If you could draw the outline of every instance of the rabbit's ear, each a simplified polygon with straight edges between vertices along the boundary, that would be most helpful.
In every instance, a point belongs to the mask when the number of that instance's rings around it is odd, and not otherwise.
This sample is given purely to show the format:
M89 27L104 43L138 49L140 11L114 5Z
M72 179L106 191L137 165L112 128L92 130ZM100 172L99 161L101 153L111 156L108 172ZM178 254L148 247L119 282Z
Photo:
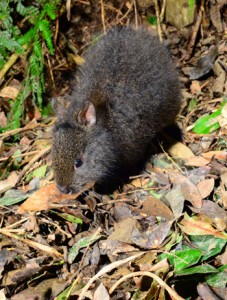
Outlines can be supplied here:
M78 119L79 123L89 126L91 126L95 124L96 122L96 111L95 107L92 102L87 102L83 109L79 112Z
M63 97L59 96L59 97L52 98L52 105L56 113L57 117L61 120L65 120L66 118L66 112L67 112L69 107L71 104L71 102Z

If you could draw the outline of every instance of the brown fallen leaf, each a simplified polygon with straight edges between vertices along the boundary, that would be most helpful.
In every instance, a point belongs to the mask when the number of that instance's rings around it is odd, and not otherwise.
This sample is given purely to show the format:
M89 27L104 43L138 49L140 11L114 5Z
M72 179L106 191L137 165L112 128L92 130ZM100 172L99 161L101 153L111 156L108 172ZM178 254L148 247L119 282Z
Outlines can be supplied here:
M222 160L227 160L227 151L212 151L204 153L201 155L206 158L210 158L210 159L214 158Z
M125 242L122 242L117 240L113 240L107 239L108 240L103 240L99 242L100 253L103 255L107 255L116 256L120 253L125 253L134 252L138 250L134 247Z
M196 217L191 217L186 213L185 212L184 219L179 223L178 224L185 233L189 235L211 235L219 238L226 239L227 239L227 235L225 232L221 232L213 228L211 224L212 222L212 220L209 224L208 220L201 221Z
M183 211L185 198L184 197L180 186L179 185L174 187L166 194L165 193L165 198L169 203L175 218L177 218L181 215Z
M148 196L144 202L143 201L142 208L139 210L138 210L140 213L145 214L149 216L159 216L166 219L167 220L173 220L174 218L174 216L171 210L160 200L152 196Z
M17 182L18 178L18 176L16 172L15 171L11 173L10 174L7 179L0 181L0 194L5 192L10 189L14 187Z
M201 283L197 285L197 291L199 295L202 298L200 299L215 300L219 299L221 298L217 298L217 297L212 291L207 284L203 284Z
M126 243L131 244L131 237L134 227L139 226L138 222L134 219L130 217L119 222L114 224L114 230L110 236L109 235L108 240L115 240Z
M88 186L78 193L76 194L63 194L59 191L54 183L52 183L41 188L32 194L19 208L17 212L18 213L22 214L26 211L36 211L47 210L52 208L51 204L54 203L58 203L61 201L68 199L75 199L82 193L93 186L93 184L88 185Z
M189 158L185 161L185 165L188 166L202 167L205 166L210 163L211 159L212 158L206 158L201 156L198 156Z
M212 178L210 179L206 179L202 181L197 184L197 187L199 191L202 196L203 199L210 195L211 191L212 192L214 188L214 179Z
M200 208L202 205L202 197L196 185L195 185L186 177L181 174L173 172L168 171L170 180L173 183L177 185L180 185L183 195L184 196L186 200L190 201L193 206L197 208Z

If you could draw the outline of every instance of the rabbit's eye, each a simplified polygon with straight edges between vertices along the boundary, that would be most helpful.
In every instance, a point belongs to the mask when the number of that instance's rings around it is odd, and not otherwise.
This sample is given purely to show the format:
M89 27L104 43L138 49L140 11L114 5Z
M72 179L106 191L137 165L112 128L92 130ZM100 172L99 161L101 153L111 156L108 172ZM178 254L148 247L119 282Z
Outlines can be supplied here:
M83 161L80 159L76 159L74 163L74 167L75 169L80 167L81 165L82 167Z

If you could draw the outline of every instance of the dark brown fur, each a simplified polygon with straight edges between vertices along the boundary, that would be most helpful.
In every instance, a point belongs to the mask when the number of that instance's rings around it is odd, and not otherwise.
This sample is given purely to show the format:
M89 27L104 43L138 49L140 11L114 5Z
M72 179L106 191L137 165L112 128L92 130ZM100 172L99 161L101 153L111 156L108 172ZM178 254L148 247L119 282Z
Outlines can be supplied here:
M135 30L128 27L112 29L84 54L85 63L80 70L79 78L72 93L65 103L69 104L68 109L60 104L55 104L58 117L53 133L53 165L56 181L61 191L66 192L77 192L90 182L94 182L98 185L108 185L112 179L126 175L133 174L151 155L151 142L155 135L167 126L173 123L180 109L181 101L180 88L178 77L167 49L153 36L144 29ZM76 159L82 159L83 163L80 167L75 168ZM87 106L91 108L92 113L88 113ZM94 119L89 119L90 115L96 119L93 125ZM95 114L92 110L94 106Z

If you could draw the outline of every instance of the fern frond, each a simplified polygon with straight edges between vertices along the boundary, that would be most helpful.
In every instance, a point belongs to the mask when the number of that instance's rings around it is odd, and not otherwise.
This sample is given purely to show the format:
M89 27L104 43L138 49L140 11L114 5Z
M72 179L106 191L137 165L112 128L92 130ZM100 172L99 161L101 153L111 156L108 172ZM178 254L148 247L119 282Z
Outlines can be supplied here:
M31 6L25 7L21 2L20 0L17 4L16 9L16 10L20 15L25 16L23 17L29 16L29 20L31 21L31 17L36 17L39 13L39 11L37 7Z
M24 51L20 44L11 36L10 32L6 31L1 31L0 34L0 44L1 46L6 48L7 50L22 54Z
M48 21L44 19L39 23L39 28L42 33L43 33L44 41L45 39L48 48L51 54L53 54L54 50L52 42L52 34L50 29L50 25L49 21Z
M33 27L17 40L20 45L29 44L33 42L34 40L35 35L36 37L37 32L37 28L35 27Z
M52 3L46 3L44 6L43 11L51 18L49 19L55 20L56 18L56 5L57 3L56 4ZM58 1L54 1L56 2Z

